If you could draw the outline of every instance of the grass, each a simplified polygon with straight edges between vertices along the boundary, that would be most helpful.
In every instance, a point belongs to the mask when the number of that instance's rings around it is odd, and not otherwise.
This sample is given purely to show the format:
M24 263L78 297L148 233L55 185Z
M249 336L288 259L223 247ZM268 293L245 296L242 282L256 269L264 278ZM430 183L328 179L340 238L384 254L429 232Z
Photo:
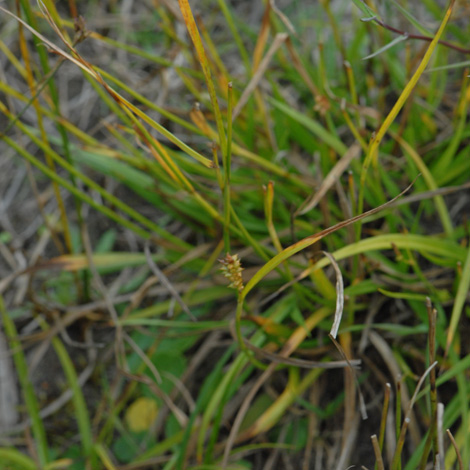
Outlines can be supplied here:
M11 396L14 418L0 423L1 469L181 469L346 468L350 465L381 469L468 468L470 462L468 373L470 352L465 342L469 317L470 263L468 215L470 163L466 125L469 98L465 42L469 27L459 20L468 12L464 3L421 2L314 2L308 5L288 0L272 4L200 0L197 8L186 0L126 6L113 2L61 5L45 0L34 7L26 0L2 10L0 105L2 128L0 251L0 312L8 346L1 358L13 388L0 388L0 398Z

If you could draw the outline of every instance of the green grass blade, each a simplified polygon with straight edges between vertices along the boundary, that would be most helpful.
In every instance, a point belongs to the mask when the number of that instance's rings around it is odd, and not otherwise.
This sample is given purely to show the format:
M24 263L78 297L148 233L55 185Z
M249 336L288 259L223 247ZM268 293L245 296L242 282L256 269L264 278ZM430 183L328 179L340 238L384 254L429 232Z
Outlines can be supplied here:
M74 416L76 417L82 445L83 452L83 456L89 459L91 467L95 468L97 464L96 455L94 455L92 431L88 408L73 364L68 353L63 344L56 336L52 340L52 344L59 358L70 388L72 392L72 397L75 410ZM42 325L44 330L45 325Z
M37 466L36 462L23 454L18 450L14 448L0 448L0 462L6 465L6 467L1 467L7 469L12 468L7 464L12 464L14 469L18 468L22 470L37 470Z
M263 278L280 264L294 255L317 242L326 236L350 225L362 220L367 217L381 211L396 200L402 193L400 195L388 202L374 209L339 223L316 234L309 236L285 249L272 258L261 268L255 274L246 285L241 293L240 299L243 300L246 296L253 288Z
M2 139L9 145L16 150L16 152L35 166L48 177L53 180L91 206L111 219L117 222L121 225L128 228L145 239L150 238L151 234L145 230L139 227L135 224L123 218L107 207L96 203L93 199L76 188L69 182L52 171L45 165L7 136L2 136Z
M28 375L28 367L21 342L17 339L18 335L15 325L9 316L5 308L3 297L0 293L0 311L2 318L5 332L9 340L18 377L24 397L28 415L31 420L31 425L39 464L42 469L50 461L48 445L46 437L46 432L41 418L39 414L39 405L37 401L35 391Z
M404 105L428 64L435 49L436 48L450 17L455 0L452 0L448 8L439 28L434 37L427 50L416 71L406 85L392 109L384 120L370 144L368 152L361 171L359 203L359 212L361 212L363 207L363 197L368 169L373 160L377 163L379 147L383 139L389 128Z
M450 348L462 314L464 305L466 301L468 293L470 292L470 248L468 248L465 262L462 268L462 275L459 283L452 310L448 333L447 337L446 354Z
M379 20L380 18L375 11L370 8L366 3L365 1L361 0L353 0L353 3L369 18L377 17Z
M394 136L407 154L412 160L422 175L429 189L434 190L438 188L438 187L431 172L425 164L420 156L408 142L398 136ZM453 227L450 215L445 204L443 197L438 195L433 198L442 224L446 234L449 238L453 238Z
M390 0L393 4L403 15L421 34L426 36L430 36L433 34L432 33L419 23L419 21L406 9L395 0Z
M115 196L111 194L62 158L39 139L25 126L21 123L17 121L16 125L42 149L49 152L49 154L54 160L71 174L80 179L91 188L98 192L105 199L131 217L157 234L178 246L187 247L187 245L179 239L148 219ZM69 190L80 199L86 202L92 200L86 194L81 191L74 185L74 190ZM39 162L33 155L29 154L29 158L32 163L44 172L47 167ZM115 217L119 217L115 212L102 205L99 205L93 202L92 206L96 208L101 207L100 211L109 214L113 213ZM55 172L47 169L47 175L55 175L59 184L64 185L65 180L57 176ZM5 135L4 139L8 142L14 142ZM4 106L0 104L0 110L5 111ZM112 166L110 170L112 174ZM50 177L55 181L57 180ZM32 159L36 162L35 164Z
M268 102L288 116L301 124L313 133L317 137L331 148L335 150L340 156L343 156L347 150L347 146L342 143L340 139L333 135L324 127L316 121L310 118L303 113L296 110L290 107L286 104L272 98L268 98Z

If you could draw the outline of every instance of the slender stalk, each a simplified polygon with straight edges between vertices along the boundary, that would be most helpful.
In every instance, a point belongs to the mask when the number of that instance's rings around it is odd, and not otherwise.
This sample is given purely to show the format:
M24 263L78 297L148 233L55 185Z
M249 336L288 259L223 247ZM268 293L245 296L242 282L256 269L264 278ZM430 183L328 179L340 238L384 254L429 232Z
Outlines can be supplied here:
M224 198L224 248L226 253L230 253L230 226L231 204L230 184L231 172L231 153L232 131L232 120L233 98L233 92L232 83L228 83L228 97L227 120L227 149L223 156L224 178L224 184L223 188Z

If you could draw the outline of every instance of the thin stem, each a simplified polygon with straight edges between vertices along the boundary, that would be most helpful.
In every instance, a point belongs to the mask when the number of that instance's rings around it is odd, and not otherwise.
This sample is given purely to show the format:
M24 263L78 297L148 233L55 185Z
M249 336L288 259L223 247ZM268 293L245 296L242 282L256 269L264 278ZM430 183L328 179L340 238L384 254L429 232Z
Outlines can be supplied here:
M396 33L400 35L406 35L407 39L412 39L430 42L434 39L432 36L421 35L408 33L397 28L391 26L385 23L377 18L374 18L374 22L380 26L392 32ZM463 54L470 54L470 50L456 45L448 41L444 40L439 40L438 43L439 44L454 50Z
M226 153L223 153L224 179L223 191L224 201L224 246L226 254L230 252L230 219L231 209L230 188L231 166L231 151L232 129L232 112L233 90L231 81L228 85L228 97L227 120L227 149Z

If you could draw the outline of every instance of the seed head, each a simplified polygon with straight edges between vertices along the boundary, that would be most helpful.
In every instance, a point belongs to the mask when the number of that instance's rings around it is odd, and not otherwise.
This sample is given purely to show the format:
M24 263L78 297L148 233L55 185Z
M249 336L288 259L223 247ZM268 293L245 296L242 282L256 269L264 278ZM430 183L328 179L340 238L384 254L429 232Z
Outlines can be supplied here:
M231 282L228 287L236 289L240 292L243 290L244 286L242 277L241 273L243 269L238 254L233 255L233 256L227 253L224 259L219 259L219 261L222 265L221 270L224 276L230 280Z

